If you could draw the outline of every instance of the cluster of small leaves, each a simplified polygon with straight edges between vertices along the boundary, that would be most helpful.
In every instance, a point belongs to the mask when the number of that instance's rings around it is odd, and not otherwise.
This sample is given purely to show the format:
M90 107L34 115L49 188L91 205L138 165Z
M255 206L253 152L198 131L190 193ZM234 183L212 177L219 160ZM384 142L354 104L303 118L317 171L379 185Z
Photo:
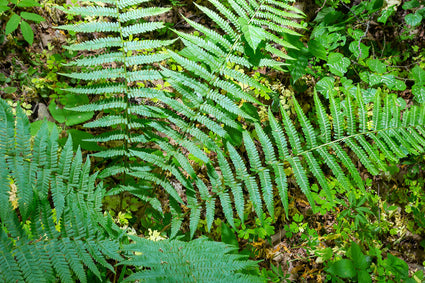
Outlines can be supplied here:
M42 7L39 3L33 0L0 0L0 18L6 18L7 20L6 26L4 31L6 36L14 32L20 27L21 32L25 40L32 46L34 39L34 33L31 27L29 22L39 23L46 20L41 16L33 12L19 11L27 8L38 7Z

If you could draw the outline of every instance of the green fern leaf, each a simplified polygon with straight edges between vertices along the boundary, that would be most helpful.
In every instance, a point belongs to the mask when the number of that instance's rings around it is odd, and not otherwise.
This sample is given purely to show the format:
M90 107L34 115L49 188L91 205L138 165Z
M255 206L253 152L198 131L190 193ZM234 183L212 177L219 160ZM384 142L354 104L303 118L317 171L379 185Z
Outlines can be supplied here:
M60 74L71 78L83 80L99 80L103 79L105 80L110 79L125 78L124 73L125 75L124 69L122 68L119 68L115 69L108 69L102 70L83 73L78 72L65 74L62 73Z
M283 121L285 128L285 129L288 134L288 138L294 154L297 155L302 152L301 142L299 138L298 134L292 121L289 117L289 116L283 108L281 105L281 112L283 117Z
M163 23L157 22L145 22L147 23L142 23L136 24L122 28L121 32L124 37L129 37L127 36L133 35L150 32L164 27Z
M151 1L149 0L120 0L116 2L114 1L111 2L115 4L116 4L118 8L123 9L132 6L138 5L144 3ZM111 0L106 0L109 1Z
M142 8L134 10L129 11L120 15L120 20L124 22L128 22L127 21L139 19L147 17L151 17L165 13L171 10L171 8L166 8L153 7L149 8Z
M104 54L96 56L91 56L86 58L75 60L65 65L70 66L77 66L81 67L86 66L92 66L92 67L110 63L115 62L123 62L125 61L125 57L120 53L117 52L115 53Z
M301 127L307 142L307 149L309 149L313 148L317 146L317 142L315 137L315 133L313 127L310 122L305 115L303 111L297 101L294 98L294 104L295 110L297 114L298 119L300 122Z
M112 17L116 18L117 17L117 13L116 9L112 8L95 6L88 6L86 7L70 7L69 9L65 9L62 7L58 7L58 9L70 14L85 16L102 17Z
M129 51L135 51L149 49L153 49L162 47L167 46L176 41L174 40L142 40L138 41L125 41L123 45L124 47L124 51L128 52Z
M263 167L261 163L260 158L255 145L249 134L244 130L243 135L244 142L250 162L251 166L251 170L255 171L260 177L261 188L263 193L263 197L267 208L271 216L273 217L274 213L273 192L273 188L270 175L269 170Z
M255 178L249 174L245 164L236 150L230 143L226 143L228 148L230 157L235 167L236 174L239 180L243 181L248 191L250 196L250 200L252 201L254 209L258 216L262 221L262 203L260 194L258 190L258 186Z
M334 97L334 93L331 91L329 94L330 109L333 120L333 123L334 135L337 140L343 136L343 116L340 107L340 101Z
M318 120L318 122L323 140L325 143L329 143L331 140L331 135L330 122L326 112L323 106L323 105L318 97L316 90L314 90L314 100L316 107L316 113Z
M242 222L244 222L244 198L242 189L239 183L236 182L229 164L221 151L217 151L217 157L222 173L221 171L224 181L225 185L231 188L231 190L234 200L236 211L238 215ZM233 220L233 213L234 212L230 213L231 209L229 208L230 211L224 212L229 222L230 223L234 223ZM231 216L229 221L228 215ZM235 224L231 224L233 228L234 225Z
M166 240L154 242L144 239L132 237L134 243L125 246L125 251L129 254L133 254L137 251L138 256L133 256L121 264L143 266L147 269L135 273L125 279L125 282L133 282L137 280L148 280L158 282L166 282L174 280L180 282L188 281L188 279L203 282L261 282L260 278L247 276L243 276L239 271L253 266L254 262L243 260L242 256L235 254L229 254L235 249L220 242L210 242L203 238L194 240L189 242L173 241ZM216 260L220 257L220 261Z
M113 22L93 22L89 23L84 23L73 25L65 25L57 27L58 29L74 31L75 32L91 33L96 32L119 32L120 28L119 23Z

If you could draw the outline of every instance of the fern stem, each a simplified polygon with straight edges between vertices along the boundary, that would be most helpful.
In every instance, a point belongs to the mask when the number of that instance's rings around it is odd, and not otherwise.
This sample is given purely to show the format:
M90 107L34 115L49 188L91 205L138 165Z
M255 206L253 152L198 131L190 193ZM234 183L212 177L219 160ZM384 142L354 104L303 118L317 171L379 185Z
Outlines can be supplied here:
M123 47L122 49L123 59L122 66L124 73L125 82L124 89L124 101L126 105L124 111L125 111L124 116L127 122L124 126L124 134L130 138L128 123L129 119L128 109L130 108L130 101L128 97L129 90L129 86L127 66L126 62L127 58L127 53ZM123 184L126 185L127 183L127 174L129 167L129 160L128 156L129 152L128 143L129 145L128 139L124 139L124 144L123 146L126 153L123 162L126 169L123 174ZM117 21L119 25L119 33L122 44L125 42L122 30L122 26L120 8L116 4ZM120 194L119 208L120 212L122 210L123 200L124 200L123 193Z

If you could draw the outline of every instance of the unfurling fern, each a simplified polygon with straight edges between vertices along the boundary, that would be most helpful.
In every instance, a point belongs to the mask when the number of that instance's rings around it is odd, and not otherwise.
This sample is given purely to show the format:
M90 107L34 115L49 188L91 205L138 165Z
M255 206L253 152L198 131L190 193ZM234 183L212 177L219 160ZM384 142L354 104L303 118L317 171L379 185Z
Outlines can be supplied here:
M117 237L119 229L111 219L100 213L103 189L101 184L95 187L96 174L90 175L90 161L83 162L80 149L74 156L72 149L72 141L70 137L59 155L58 132L54 126L50 135L46 123L42 126L32 144L28 119L19 106L16 110L16 119L6 102L0 99L0 270L0 281L5 282L54 282L59 278L61 282L75 282L76 277L80 282L87 282L86 268L90 269L92 273L101 279L100 265L114 271L107 258L121 260L118 241L109 239Z

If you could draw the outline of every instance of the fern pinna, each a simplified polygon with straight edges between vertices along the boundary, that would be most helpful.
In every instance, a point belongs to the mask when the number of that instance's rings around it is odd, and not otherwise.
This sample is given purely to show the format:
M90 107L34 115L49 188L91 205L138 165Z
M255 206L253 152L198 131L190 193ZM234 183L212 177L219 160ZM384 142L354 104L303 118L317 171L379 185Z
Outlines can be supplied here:
M117 238L119 228L115 225L110 217L103 216L100 211L102 203L103 191L102 185L95 186L96 175L90 175L90 161L83 162L80 149L74 156L70 137L59 155L58 133L54 126L50 134L46 123L41 127L32 144L28 118L19 106L16 110L16 120L8 104L0 98L0 255L0 278L2 282L54 282L59 278L61 282L75 282L75 278L82 282L88 282L86 271L87 267L100 280L101 276L100 265L114 272L114 268L106 261L110 258L120 261L123 257L118 253L119 242L109 238Z

